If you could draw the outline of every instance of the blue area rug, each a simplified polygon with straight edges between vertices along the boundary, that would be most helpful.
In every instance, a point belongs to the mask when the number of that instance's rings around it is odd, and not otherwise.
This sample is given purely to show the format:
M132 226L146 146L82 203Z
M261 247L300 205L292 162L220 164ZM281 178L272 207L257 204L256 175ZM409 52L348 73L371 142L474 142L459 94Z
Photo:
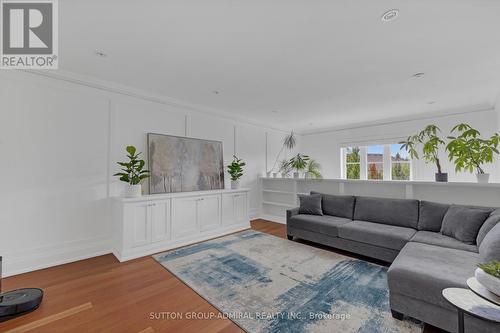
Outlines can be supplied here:
M385 267L354 259L332 252L289 241L256 231L245 231L240 233L163 253L153 256L156 260L219 310L223 316L232 320L247 332L376 332L391 333L422 332L422 326L409 321L399 321L392 318L389 305L389 297Z

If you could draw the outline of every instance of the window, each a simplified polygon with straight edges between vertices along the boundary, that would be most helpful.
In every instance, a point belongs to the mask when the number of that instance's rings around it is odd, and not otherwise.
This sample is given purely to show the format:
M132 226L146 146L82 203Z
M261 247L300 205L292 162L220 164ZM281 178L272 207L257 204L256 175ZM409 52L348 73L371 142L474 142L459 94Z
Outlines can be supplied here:
M345 148L345 158L346 164L345 168L346 174L345 178L350 179L360 179L360 149L357 147L348 147L350 148Z
M370 180L382 180L384 173L384 147L380 145L375 146L367 146L367 167L368 165L367 174L367 178Z
M392 180L410 180L411 166L410 158L406 150L402 149L400 144L391 144L391 170Z
M411 160L405 149L401 150L401 144L385 144L383 145L378 145L358 146L342 148L342 158L343 162L342 169L342 178L347 179L378 180L412 180L411 164Z

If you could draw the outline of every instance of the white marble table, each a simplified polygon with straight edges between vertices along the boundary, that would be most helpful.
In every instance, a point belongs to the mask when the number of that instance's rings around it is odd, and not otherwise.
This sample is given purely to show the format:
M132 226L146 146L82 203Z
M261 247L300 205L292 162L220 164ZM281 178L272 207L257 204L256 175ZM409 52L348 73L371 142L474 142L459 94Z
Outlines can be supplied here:
M481 284L479 283L475 277L472 277L467 280L467 284L468 286L473 292L489 301L495 303L495 304L500 306L500 296L496 295L497 294L492 293Z
M447 288L442 291L443 297L458 310L458 323L459 333L464 333L464 313L475 317L484 320L496 323L500 323L500 306L497 305L489 301L470 290L461 288Z

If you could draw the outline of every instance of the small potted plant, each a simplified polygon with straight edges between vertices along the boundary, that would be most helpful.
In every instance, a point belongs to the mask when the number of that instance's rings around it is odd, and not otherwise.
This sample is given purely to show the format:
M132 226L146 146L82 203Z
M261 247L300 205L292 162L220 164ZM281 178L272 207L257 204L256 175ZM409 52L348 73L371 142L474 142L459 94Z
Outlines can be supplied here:
M488 290L496 295L500 296L500 262L495 260L487 263L479 264L475 272L475 277L478 282L484 286Z
M127 146L126 150L128 154L129 162L117 162L117 164L121 166L121 172L114 174L114 176L118 176L120 181L126 182L128 185L125 191L125 197L140 197L142 194L142 190L141 181L149 177L150 171L144 169L145 161L139 158L140 153L136 153L136 148L133 146Z
M300 177L300 171L305 170L308 162L309 160L309 156L298 153L297 155L291 158L289 162L292 169L296 171L293 174L293 178L297 179L298 178Z
M451 132L457 132L457 136L449 136L450 141L446 147L450 161L454 162L456 172L465 171L474 172L475 169L478 183L488 183L489 179L489 174L484 172L482 165L488 163L492 163L494 155L499 153L498 148L500 141L500 135L496 133L488 139L481 139L480 132L473 128L467 124L463 123L454 127Z
M448 182L448 174L442 172L440 161L438 155L440 146L444 145L446 143L437 135L440 130L436 125L428 125L423 130L416 134L408 137L405 141L399 142L402 144L401 149L405 149L410 155L411 159L418 159L419 155L417 151L417 146L422 144L422 150L423 158L426 163L434 163L437 168L437 172L435 175L436 182Z
M279 166L279 173L281 174L282 178L287 178L290 176L292 169L290 164L288 160L284 159L280 161Z
M247 164L241 159L240 159L234 155L233 154L233 159L232 163L227 166L228 172L230 174L231 180L231 189L237 189L241 186L240 185L239 179L243 176L243 167Z
M305 179L321 179L323 178L321 172L321 166L316 160L312 159L311 158L307 164L305 171Z

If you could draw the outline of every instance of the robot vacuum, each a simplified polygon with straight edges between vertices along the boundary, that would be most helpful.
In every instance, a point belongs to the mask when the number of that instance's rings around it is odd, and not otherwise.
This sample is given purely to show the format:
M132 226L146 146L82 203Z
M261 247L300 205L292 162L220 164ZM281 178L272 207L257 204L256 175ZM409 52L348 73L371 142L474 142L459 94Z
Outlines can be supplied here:
M38 308L43 298L43 290L36 288L23 288L1 293L0 294L0 322L2 322L16 317L30 312ZM2 288L2 256L0 256L0 293Z
M16 317L30 312L37 309L42 300L43 296L43 290L36 288L25 288L9 291L4 293L0 293L0 322L2 322Z

